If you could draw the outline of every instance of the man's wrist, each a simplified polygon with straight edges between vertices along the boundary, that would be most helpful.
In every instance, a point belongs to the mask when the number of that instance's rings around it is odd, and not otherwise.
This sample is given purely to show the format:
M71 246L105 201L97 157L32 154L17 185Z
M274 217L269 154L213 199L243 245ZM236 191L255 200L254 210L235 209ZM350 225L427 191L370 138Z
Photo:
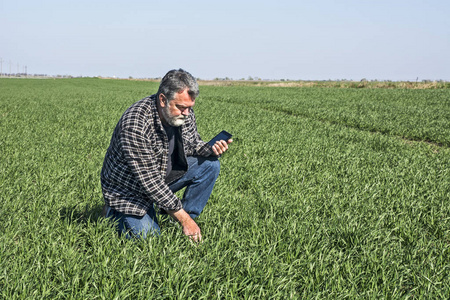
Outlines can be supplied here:
M182 226L187 222L191 221L192 219L188 213L183 209L178 209L180 210L171 210L167 211L169 215L181 224Z

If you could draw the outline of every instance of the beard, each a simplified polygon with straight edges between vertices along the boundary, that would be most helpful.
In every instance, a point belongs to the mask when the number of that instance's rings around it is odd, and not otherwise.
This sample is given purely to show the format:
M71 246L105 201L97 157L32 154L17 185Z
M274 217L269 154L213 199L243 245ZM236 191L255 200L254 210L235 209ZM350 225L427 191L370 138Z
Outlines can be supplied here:
M167 105L161 109L162 115L164 119L170 126L177 127L181 126L185 123L187 116L181 115L177 116L173 116L170 112L168 105Z

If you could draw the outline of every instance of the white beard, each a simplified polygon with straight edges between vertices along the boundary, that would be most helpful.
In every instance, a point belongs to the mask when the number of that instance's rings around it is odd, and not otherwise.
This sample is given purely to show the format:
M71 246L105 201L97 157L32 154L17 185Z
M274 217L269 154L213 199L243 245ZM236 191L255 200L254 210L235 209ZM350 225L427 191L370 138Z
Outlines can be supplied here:
M177 127L182 126L185 122L187 117L183 115L177 116L172 116L170 113L169 106L167 105L161 109L162 115L164 119L170 126Z

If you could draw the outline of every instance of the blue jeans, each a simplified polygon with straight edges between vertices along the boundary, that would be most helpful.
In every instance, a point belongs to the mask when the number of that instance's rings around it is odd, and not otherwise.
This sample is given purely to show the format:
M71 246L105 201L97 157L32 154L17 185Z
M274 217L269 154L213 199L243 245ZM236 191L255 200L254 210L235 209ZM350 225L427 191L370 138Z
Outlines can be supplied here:
M220 165L219 160L215 157L208 157L188 156L187 161L189 167L187 173L181 178L168 185L173 193L186 187L182 200L183 209L194 219L199 216L206 204L209 198L220 170ZM118 222L118 227L119 233L126 234L127 238L137 237L145 239L149 234L156 235L160 235L160 228L158 224L155 210L153 205L144 216L140 217L121 213L111 208L107 209L106 217Z

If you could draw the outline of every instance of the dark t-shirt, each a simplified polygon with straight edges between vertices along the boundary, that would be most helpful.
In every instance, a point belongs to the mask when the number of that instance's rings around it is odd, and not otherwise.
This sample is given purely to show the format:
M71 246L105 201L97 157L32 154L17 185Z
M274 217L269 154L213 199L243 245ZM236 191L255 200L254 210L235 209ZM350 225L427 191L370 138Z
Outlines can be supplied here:
M166 134L168 138L169 144L168 159L168 163L166 173L166 179L168 178L173 168L173 165L176 164L176 155L174 155L175 151L175 145L176 131L175 127L169 126L163 126L165 130Z
M167 168L165 176L165 182L168 184L180 178L186 172L188 168L183 149L183 145L180 127L163 126L166 132L168 139L169 144L168 161Z

